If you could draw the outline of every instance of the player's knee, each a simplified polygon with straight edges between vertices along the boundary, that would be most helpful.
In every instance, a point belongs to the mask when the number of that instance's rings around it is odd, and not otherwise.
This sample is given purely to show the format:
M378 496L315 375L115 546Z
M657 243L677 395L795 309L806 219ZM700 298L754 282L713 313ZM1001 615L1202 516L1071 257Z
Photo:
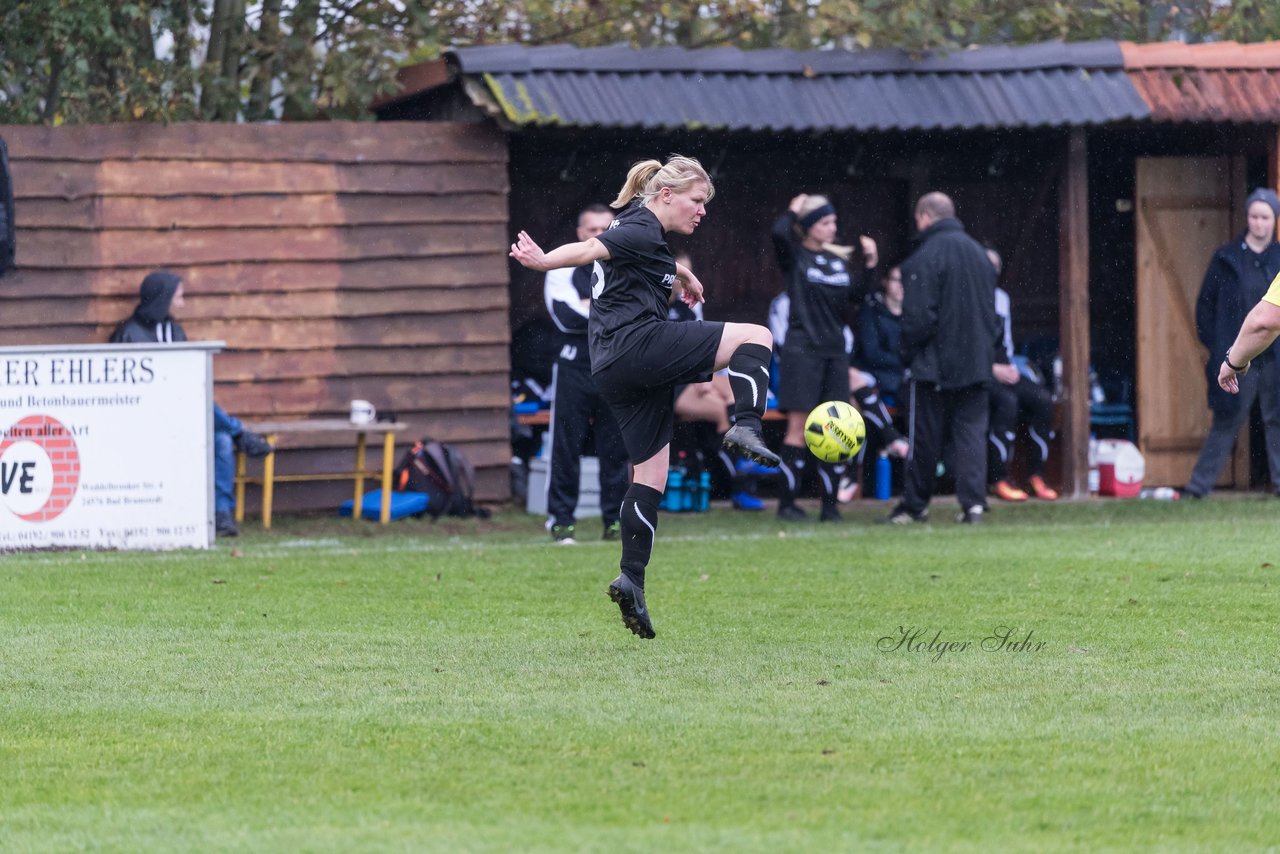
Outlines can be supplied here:
M768 328L762 325L754 324L746 324L745 337L742 343L746 343L760 345L772 350L773 344L772 334Z

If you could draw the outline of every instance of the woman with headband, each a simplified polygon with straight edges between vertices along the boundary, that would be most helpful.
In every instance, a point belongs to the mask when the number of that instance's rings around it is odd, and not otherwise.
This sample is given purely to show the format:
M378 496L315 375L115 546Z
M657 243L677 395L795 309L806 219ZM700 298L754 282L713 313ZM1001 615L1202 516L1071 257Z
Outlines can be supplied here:
M774 224L772 238L779 267L785 276L789 305L787 332L779 356L779 408L787 413L787 427L782 452L783 492L777 513L780 519L796 522L808 516L795 502L809 459L803 432L807 414L825 400L849 400L849 347L844 334L849 303L861 298L874 282L874 269L878 260L876 242L866 235L859 238L863 258L860 266L832 243L837 233L837 215L831 203L823 196L801 194L792 199L788 209ZM837 505L838 485L845 468L843 464L819 463L822 486L821 521L840 521Z

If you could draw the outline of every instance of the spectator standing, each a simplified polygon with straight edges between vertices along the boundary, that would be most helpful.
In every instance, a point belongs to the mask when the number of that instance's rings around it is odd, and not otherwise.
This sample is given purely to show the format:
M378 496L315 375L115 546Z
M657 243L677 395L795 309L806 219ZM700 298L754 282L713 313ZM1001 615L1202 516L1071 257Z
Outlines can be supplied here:
M942 192L930 192L919 198L913 213L918 232L912 253L901 266L904 287L901 350L908 373L908 434L910 446L902 499L886 521L897 524L925 521L936 483L936 466L949 437L954 447L956 490L961 509L957 522L979 523L985 510L986 458L985 452L989 404L988 386L998 333L994 309L995 274L982 246L967 234L955 214L954 202Z
M548 523L554 543L570 545L576 542L576 512L579 496L581 461L589 432L594 433L596 455L599 463L600 503L604 539L616 539L620 534L619 511L630 480L625 448L615 418L598 391L592 376L587 334L593 278L599 274L599 265L594 262L573 268L561 268L548 271L544 281L544 301L560 335L553 372L554 396L551 411L551 454L548 463L547 493ZM577 218L576 237L580 242L595 238L609 227L614 218L611 210L598 202L583 209Z
M995 290L995 313L1001 329L1001 339L992 368L988 462L988 478L994 494L1003 501L1019 502L1028 500L1028 493L1008 481L1008 467L1013 455L1019 419L1025 419L1035 452L1028 464L1028 482L1034 495L1041 500L1056 500L1059 494L1044 481L1043 473L1054 434L1052 427L1052 394L1030 373L1031 367L1022 368L1016 364L1012 337L1011 300L1007 291L998 285ZM994 248L987 248L986 252L999 281L1002 271L1002 258Z
M1269 188L1255 189L1246 200L1247 228L1243 236L1218 248L1209 263L1196 304L1196 324L1199 340L1208 350L1206 377L1208 381L1208 404L1213 413L1212 424L1183 493L1194 498L1205 498L1212 490L1234 444L1240 427L1246 423L1255 400L1260 401L1272 487L1280 495L1280 370L1270 346L1250 355L1253 370L1239 375L1237 393L1226 393L1218 384L1222 355L1228 350L1250 307L1256 306L1280 271L1280 246L1276 240L1276 219L1280 211L1280 198Z
M130 317L118 324L109 339L110 343L176 343L188 340L184 330L171 314L171 310L184 307L184 286L181 278L172 272L160 270L148 274L141 283L139 303ZM215 511L215 533L220 536L238 536L239 530L234 519L235 450L239 448L252 457L264 457L274 449L261 435L245 430L242 423L215 403L213 407Z
M777 518L796 522L808 517L796 502L809 456L804 439L805 418L813 408L824 401L850 399L849 352L845 330L848 305L867 291L877 262L877 246L869 236L860 236L863 259L862 268L851 271L847 261L829 247L838 232L835 208L823 195L796 195L774 225L771 234L777 262L784 275L789 303L786 334L780 346L778 407L787 413L787 427L781 452L783 483ZM838 488L845 464L818 463L822 489L821 521L839 521Z

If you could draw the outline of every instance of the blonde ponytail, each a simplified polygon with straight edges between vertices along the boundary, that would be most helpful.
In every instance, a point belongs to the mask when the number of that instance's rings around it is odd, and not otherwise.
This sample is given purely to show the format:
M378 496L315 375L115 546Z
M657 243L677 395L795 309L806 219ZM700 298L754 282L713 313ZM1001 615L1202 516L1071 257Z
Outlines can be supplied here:
M612 208L621 209L631 202L635 197L642 194L650 180L661 170L662 164L658 161L652 159L638 162L631 167L628 173L623 187L615 200L611 204Z
M672 154L665 165L656 160L647 160L636 163L629 171L623 187L611 205L614 209L621 209L637 198L645 205L665 187L677 193L688 192L695 183L706 184L708 202L714 195L714 188L709 177L699 161L693 158Z
M824 243L822 246L823 250L836 256L845 261L850 261L855 252L856 247L832 243Z

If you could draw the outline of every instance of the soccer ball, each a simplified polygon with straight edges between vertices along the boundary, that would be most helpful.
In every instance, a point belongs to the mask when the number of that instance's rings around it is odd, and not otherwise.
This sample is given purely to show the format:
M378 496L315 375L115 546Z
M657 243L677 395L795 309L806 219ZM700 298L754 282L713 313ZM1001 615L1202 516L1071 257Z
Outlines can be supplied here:
M866 434L865 423L860 413L846 401L827 401L814 408L806 419L804 435L809 450L820 460L832 463L847 462L857 454L863 445Z

